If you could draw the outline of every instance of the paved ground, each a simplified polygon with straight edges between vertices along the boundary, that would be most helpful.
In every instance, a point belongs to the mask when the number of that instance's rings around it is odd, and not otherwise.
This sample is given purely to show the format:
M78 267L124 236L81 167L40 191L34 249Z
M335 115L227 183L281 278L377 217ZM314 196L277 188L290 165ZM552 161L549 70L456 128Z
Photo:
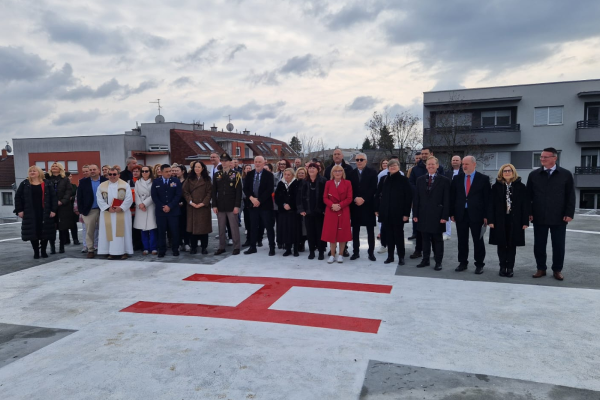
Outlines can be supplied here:
M20 225L0 225L0 391L2 399L360 399L600 399L600 284L597 272L600 240L597 216L582 216L569 225L564 283L548 277L536 281L528 276L535 270L532 253L532 232L527 233L528 246L518 250L518 268L514 279L498 278L494 248L489 248L485 274L476 277L472 271L455 273L456 238L445 242L447 254L442 272L414 268L418 261L410 260L404 268L383 264L384 254L373 264L365 258L332 265L302 257L267 257L265 247L253 256L189 256L157 258L138 255L128 261L86 260L78 246L43 261L33 260L30 246L18 240Z

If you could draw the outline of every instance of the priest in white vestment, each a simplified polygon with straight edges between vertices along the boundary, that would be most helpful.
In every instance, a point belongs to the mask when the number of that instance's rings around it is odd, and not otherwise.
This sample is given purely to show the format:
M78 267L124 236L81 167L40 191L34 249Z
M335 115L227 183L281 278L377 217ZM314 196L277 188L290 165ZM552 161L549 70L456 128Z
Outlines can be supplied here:
M101 212L99 220L99 228L98 255L108 255L108 259L127 259L128 255L133 255L132 232L132 221L130 208L133 202L132 192L129 184L124 181L119 179L119 175L117 169L110 169L108 175L109 180L100 184L96 193L97 202Z

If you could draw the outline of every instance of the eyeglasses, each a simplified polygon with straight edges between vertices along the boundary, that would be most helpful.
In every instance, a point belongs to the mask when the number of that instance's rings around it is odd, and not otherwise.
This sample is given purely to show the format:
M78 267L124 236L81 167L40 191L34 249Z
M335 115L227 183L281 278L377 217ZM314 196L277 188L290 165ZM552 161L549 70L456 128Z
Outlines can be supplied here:
M357 158L356 161L359 162L365 161L365 159L361 158Z
M501 172L506 173L512 173L512 170L508 169L509 170L504 170Z
M150 170L143 170L140 172L145 173L150 173Z
M116 173L108 173L108 176L118 176L118 174Z
M544 159L553 158L557 156L540 156L540 159Z

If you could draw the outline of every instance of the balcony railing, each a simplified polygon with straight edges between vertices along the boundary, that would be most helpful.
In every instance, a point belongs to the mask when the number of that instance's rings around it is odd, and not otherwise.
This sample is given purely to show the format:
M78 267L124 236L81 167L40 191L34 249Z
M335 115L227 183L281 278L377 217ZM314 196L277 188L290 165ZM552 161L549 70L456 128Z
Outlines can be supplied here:
M598 120L585 120L581 121L578 121L577 124L577 129L579 129L600 128L600 121Z
M575 174L580 175L596 175L600 174L600 167L575 167Z
M520 132L520 124L512 124L508 125L498 125L476 126L450 126L446 127L424 128L424 134L446 133L454 130L458 132L471 133L477 133L500 132Z

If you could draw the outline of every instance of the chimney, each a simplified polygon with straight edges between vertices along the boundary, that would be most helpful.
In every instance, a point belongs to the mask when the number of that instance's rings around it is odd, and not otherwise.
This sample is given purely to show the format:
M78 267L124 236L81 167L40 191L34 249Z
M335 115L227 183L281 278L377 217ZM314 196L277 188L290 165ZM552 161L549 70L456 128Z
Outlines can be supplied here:
M1 159L3 160L8 158L8 154L6 149L2 149L2 155Z
M218 127L217 129L216 125L213 124L212 128L211 126L211 131L216 132L217 132Z
M249 135L250 133L250 131L246 130L244 130L243 133L245 135Z

